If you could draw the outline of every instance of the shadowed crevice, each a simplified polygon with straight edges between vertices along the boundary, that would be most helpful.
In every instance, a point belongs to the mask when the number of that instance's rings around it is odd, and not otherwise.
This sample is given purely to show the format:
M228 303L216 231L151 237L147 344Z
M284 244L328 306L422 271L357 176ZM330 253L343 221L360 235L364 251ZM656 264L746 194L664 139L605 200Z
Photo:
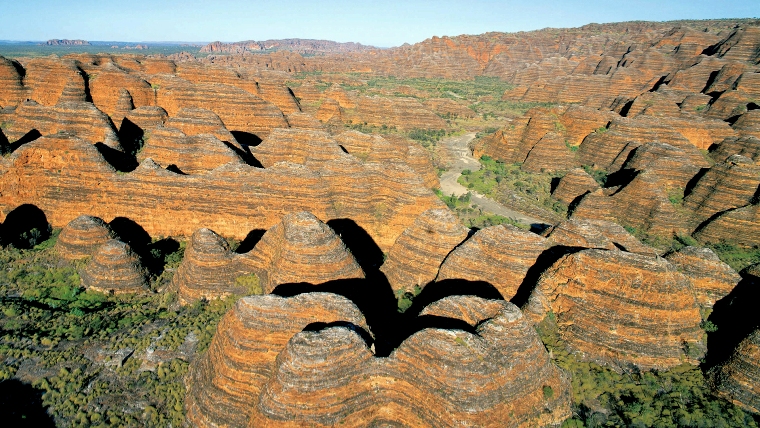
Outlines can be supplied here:
M53 419L48 413L42 402L42 395L44 391L36 389L27 383L24 383L16 379L9 379L0 382L0 412L3 416L3 425L9 427L39 427L44 428L56 426Z
M236 253L241 254L247 253L251 251L258 243L266 232L266 230L262 229L254 229L249 232L245 238L241 241L239 246L235 250Z
M5 220L0 228L0 239L3 245L12 245L17 248L24 249L31 248L49 238L52 230L45 214L41 209L34 205L30 204L23 204L13 210L7 215Z
M717 331L707 332L707 354L703 366L708 369L724 362L730 358L739 343L760 326L760 312L757 308L757 304L760 300L760 280L752 275L742 274L743 279L727 296L716 302L708 319L717 327Z
M554 246L542 252L536 260L536 261L528 270L514 297L510 301L518 307L521 308L527 303L529 298L536 286L540 275L559 260L566 255L573 254L586 249L585 247Z
M95 144L95 146L106 161L115 169L120 172L130 172L135 170L139 165L136 159L130 155L110 147L101 142Z

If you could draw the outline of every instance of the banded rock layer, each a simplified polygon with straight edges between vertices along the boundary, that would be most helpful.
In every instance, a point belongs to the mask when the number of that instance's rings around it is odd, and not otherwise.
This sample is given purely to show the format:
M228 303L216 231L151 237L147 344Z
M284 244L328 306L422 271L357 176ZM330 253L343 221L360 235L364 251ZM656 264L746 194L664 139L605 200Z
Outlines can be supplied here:
M344 297L328 293L307 293L288 298L271 295L245 297L237 301L235 305L220 321L208 352L193 363L188 374L186 400L187 420L192 426L201 427L232 426L239 427L246 426L254 406L266 382L276 370L276 359L292 337L314 323L345 322L369 330L362 314L356 306Z
M241 270L236 254L232 252L227 241L209 229L201 228L194 233L189 240L181 263L172 279L172 283L177 289L179 297L181 303L188 303L202 299L213 299L222 298L231 294L244 294L249 290L241 283L236 281L238 277L252 274Z
M665 259L616 251L589 249L565 256L542 274L529 300L526 310L536 320L542 320L550 311L555 314L560 336L571 350L585 359L625 367L632 365L644 370L673 367L686 361L696 364L704 352L700 312L689 280Z
M281 222L267 231L251 253L246 255L243 263L251 266L253 270L260 272L261 285L264 293L271 293L278 285L290 283L302 283L319 284L333 280L364 278L364 272L339 238L332 229L309 212L300 212L284 216Z
M91 259L80 274L82 285L89 289L106 293L122 294L127 293L137 293L147 290L146 285L145 274L140 263L139 257L133 252L128 244L115 239L110 239L97 248Z
M719 300L728 295L741 280L741 276L729 266L720 260L716 254L708 248L700 248L689 246L665 256L666 259L684 273L690 281L697 297L697 302L701 305L711 307Z
M501 294L504 299L509 300L513 298L524 279L530 267L534 265L541 253L548 248L546 239L530 232L524 231L510 225L499 225L490 227L480 230L451 253L443 263L438 274L437 281L449 279L462 279L472 281L485 281L494 286Z
M92 256L96 249L109 240L113 238L113 234L109 226L100 218L84 215L76 218L70 222L62 229L56 242L56 250L59 256L66 260L76 260Z
M448 209L436 209L424 212L415 220L414 224L405 230L399 237L391 249L381 271L386 275L391 286L396 294L412 291L415 286L422 287L435 279L443 261L454 248L467 238L468 231Z
M715 378L716 388L720 396L754 413L760 413L760 364L760 330L755 330L750 336L740 343L730 360L716 370L714 374Z

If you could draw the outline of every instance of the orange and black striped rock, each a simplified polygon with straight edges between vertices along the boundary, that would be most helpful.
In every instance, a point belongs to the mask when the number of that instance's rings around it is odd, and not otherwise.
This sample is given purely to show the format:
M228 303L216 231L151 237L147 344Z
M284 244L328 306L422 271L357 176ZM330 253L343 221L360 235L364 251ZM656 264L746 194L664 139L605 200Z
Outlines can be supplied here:
M115 239L110 239L96 249L91 259L83 269L80 275L83 286L89 289L106 293L122 294L127 293L138 293L147 291L146 277L139 258L126 243Z
M387 277L389 282L395 293L400 294L413 290L415 286L423 287L438 276L439 269L444 260L450 252L467 238L468 231L450 210L444 208L425 211L416 219L414 223L401 234L391 248L381 270Z
M277 358L293 336L315 323L327 324L337 322L349 323L369 331L363 314L352 302L341 296L328 293L307 293L288 298L272 295L243 297L220 321L208 351L191 365L187 379L187 393L185 401L188 422L193 426L201 427L232 426L242 427L246 425L262 390L277 368Z
M728 265L720 260L711 249L688 246L667 255L664 257L688 277L696 294L697 301L700 305L711 307L719 300L728 295L741 280L741 276Z
M58 255L65 260L74 260L81 259L92 256L96 249L106 242L114 237L113 233L110 228L102 219L91 216L83 215L76 218L70 222L62 229L56 242L56 250Z
M576 168L571 170L560 179L552 193L554 198L567 205L571 203L577 198L587 193L592 192L600 188L598 182L581 168Z
M163 166L175 165L181 172L188 174L203 174L228 163L245 164L237 153L214 135L210 134L204 134L189 136L176 128L158 127L153 129L150 133L137 157L140 162L149 158Z
M528 271L534 264L543 251L549 247L546 239L533 233L519 229L510 225L500 225L481 229L447 256L441 267L436 280L440 281L448 279L462 279L470 281L485 281L494 286L506 300L512 299L525 278Z
M712 371L713 381L719 396L754 413L760 413L760 364L760 330L756 330L741 342L731 358L727 362Z
M296 333L277 357L277 364L254 404L248 426L276 426L281 427L342 425L352 427L385 425L398 426L547 426L557 424L569 415L570 391L568 378L553 364L535 332L515 305L502 301L496 303L466 296L453 296L428 309L427 316L447 317L466 312L474 317L472 331L426 327L410 336L388 358L376 358L363 338L353 328L335 327ZM464 307L479 307L479 314Z
M553 245L558 245L566 247L587 248L594 248L612 250L618 249L627 252L650 255L655 255L657 250L643 244L621 226L616 223L604 220L586 219L573 217L550 228L544 233Z
M686 361L697 365L705 350L699 305L689 279L666 260L656 256L647 256L618 251L590 249L565 256L542 274L524 309L536 323L553 313L557 323L559 334L570 350L580 355L583 359L620 367L634 366L644 370L670 368Z
M188 241L183 260L172 279L172 284L177 290L180 302L185 304L204 299L209 300L223 298L232 294L243 295L253 291L247 288L246 283L242 282L237 278L254 275L252 271L244 271L239 261L239 256L231 250L227 241L211 230L206 228L201 228L194 233Z
M302 283L319 284L334 280L364 278L364 273L345 245L332 229L309 212L299 212L283 216L282 221L267 231L252 251L245 255L241 263L259 274L262 288L265 293L271 293L278 285L292 283Z

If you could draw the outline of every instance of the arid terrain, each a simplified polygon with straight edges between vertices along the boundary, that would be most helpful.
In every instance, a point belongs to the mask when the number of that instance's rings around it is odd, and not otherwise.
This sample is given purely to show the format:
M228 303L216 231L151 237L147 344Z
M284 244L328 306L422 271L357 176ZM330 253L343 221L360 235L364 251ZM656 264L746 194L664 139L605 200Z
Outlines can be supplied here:
M164 55L149 52L0 57L0 407L11 426L302 427L428 426L435 427L759 426L760 420L760 178L760 21L753 19L593 24L575 28L434 38L386 50L354 43L296 39L212 43L194 51ZM87 41L60 39L46 45L92 47Z

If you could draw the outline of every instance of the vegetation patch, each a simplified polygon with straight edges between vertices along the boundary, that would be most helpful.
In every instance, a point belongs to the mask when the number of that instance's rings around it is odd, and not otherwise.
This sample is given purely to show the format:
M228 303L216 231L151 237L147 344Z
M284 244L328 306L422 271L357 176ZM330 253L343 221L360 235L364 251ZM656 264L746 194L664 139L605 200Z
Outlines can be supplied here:
M617 426L644 427L758 427L752 415L732 404L711 394L709 386L700 368L685 363L666 371L649 371L645 372L631 371L618 372L595 363L582 361L575 355L570 353L558 335L556 322L549 316L536 328L556 364L571 375L573 416L564 422L562 428ZM544 385L544 396L547 397L548 389Z

